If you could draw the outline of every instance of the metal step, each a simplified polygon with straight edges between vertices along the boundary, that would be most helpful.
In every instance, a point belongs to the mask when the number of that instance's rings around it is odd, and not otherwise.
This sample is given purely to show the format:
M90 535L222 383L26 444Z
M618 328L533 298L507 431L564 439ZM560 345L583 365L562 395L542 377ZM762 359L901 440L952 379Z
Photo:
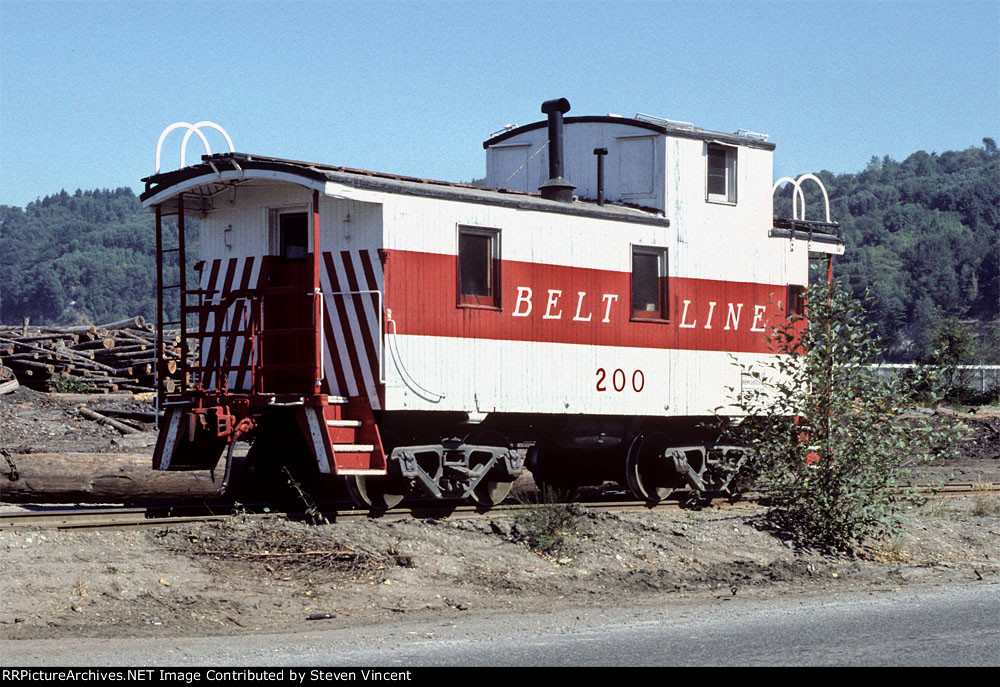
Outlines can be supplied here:
M362 424L361 420L343 419L336 420L326 420L327 427L348 428L360 428Z
M332 447L335 452L342 453L370 453L374 450L374 446L370 444L333 444Z

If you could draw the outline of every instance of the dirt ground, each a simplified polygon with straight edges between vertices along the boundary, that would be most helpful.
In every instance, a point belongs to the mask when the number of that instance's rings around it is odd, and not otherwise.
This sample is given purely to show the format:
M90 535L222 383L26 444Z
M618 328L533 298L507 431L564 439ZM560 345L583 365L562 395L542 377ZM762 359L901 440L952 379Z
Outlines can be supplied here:
M562 541L548 553L538 553L528 545L538 528L522 516L471 520L347 521L316 525L238 514L222 522L132 531L94 532L0 532L0 637L7 639L86 637L184 636L300 631L416 620L439 620L467 613L521 612L564 608L629 606L824 593L851 589L896 590L907 586L1000 581L1000 496L936 498L913 510L906 532L853 558L832 557L801 549L758 526L761 510L756 506L609 514L575 504L561 511L552 533ZM126 445L120 433L80 418L74 405L21 389L0 399L0 445L28 470L32 453L117 453L123 456L146 455L152 449ZM1000 481L1000 408L978 412L958 458L913 475L915 480Z

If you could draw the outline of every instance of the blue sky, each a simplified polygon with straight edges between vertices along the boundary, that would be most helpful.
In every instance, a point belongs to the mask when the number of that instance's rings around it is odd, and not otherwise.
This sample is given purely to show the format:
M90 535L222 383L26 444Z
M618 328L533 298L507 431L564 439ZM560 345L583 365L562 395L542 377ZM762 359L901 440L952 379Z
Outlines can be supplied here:
M541 119L540 102L556 96L570 99L573 115L645 112L727 132L742 128L768 133L775 144L775 176L827 169L836 172L860 171L873 155L902 159L916 150L940 151L978 146L985 135L1000 140L1000 0L928 2L679 2L431 2L125 2L0 0L0 204L21 205L61 190L130 186L141 191L140 178L153 172L156 137L171 121L213 120L227 129L239 151L457 181L486 175L482 140L509 121L524 124ZM174 132L164 146L164 168L177 167L182 132ZM209 136L215 152L223 148L222 138ZM189 160L202 152L192 139Z

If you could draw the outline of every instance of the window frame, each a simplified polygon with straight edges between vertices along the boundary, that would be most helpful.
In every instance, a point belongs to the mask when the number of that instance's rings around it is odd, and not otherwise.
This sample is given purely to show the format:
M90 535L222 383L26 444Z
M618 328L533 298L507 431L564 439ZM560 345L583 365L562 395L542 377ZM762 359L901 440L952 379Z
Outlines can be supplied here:
M705 200L709 203L727 205L736 205L738 198L737 176L738 168L738 147L710 141L706 146ZM724 167L726 192L722 194L710 192L710 183L712 168L710 163L713 151L723 151L725 162Z
M268 212L269 216L269 254L276 257L283 262L299 262L308 261L312 251L312 214L306 205L296 205L277 208L270 208ZM295 215L304 213L306 221L306 255L299 258L289 258L284 255L281 228L281 216L286 215Z
M502 310L501 232L499 228L462 224L458 224L456 228L456 307L471 309ZM462 256L461 245L463 235L483 237L490 239L490 254L488 281L490 285L490 294L484 296L463 293L462 282Z
M669 251L666 247L637 244L630 244L630 279L629 302L630 321L637 322L670 323L669 283ZM659 309L655 311L637 310L634 300L635 294L634 286L635 276L635 258L637 254L642 255L653 256L657 258L657 282L659 301Z

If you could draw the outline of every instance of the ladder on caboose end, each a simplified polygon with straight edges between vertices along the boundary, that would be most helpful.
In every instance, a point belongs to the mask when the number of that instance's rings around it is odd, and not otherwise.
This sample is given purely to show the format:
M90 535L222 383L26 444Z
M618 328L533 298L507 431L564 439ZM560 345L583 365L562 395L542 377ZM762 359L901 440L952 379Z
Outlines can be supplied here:
M220 354L214 364L205 359L204 347L234 336L244 336L252 347L258 340L261 316L259 298L239 289L224 294L217 288L188 288L187 280L186 231L183 195L179 195L177 213L177 241L175 247L165 248L162 206L155 207L156 225L157 291L156 344L157 348L156 381L158 407L164 403L166 394L204 388L206 374L215 380L214 388L218 391L226 391L229 373L248 370L252 389L259 391L259 366L251 353L251 364L246 366L235 365L225 361L225 356ZM169 372L165 351L165 331L172 326L178 326L180 331L180 357L175 373ZM246 299L252 303L242 314L243 329L227 329L225 314L234 299ZM171 253L177 253L178 281L174 284L164 284L164 258ZM177 289L179 319L175 321L166 320L165 306L166 294ZM192 338L199 341L198 363L191 364ZM188 317L197 315L199 325L189 332ZM169 378L176 378L179 382L176 388L166 383ZM209 314L214 314L213 327L208 326ZM220 294L226 297L214 302ZM198 300L194 303L190 302L192 297Z
M187 316L189 312L187 305L187 297L191 292L187 289L186 258L186 236L184 216L184 201L182 193L177 199L177 238L176 247L164 248L163 231L163 214L161 205L155 205L155 232L157 275L156 352L155 373L157 410L163 405L167 391L166 379L173 376L167 368L168 361L165 354L164 331L170 326L179 324L180 334L180 358L175 376L179 378L181 392L186 391L190 385L189 355L188 341L191 337L187 330ZM170 253L177 253L177 262L179 270L177 284L164 285L164 257ZM178 290L179 312L179 321L165 321L165 294L174 289Z
M314 232L312 258L303 283L274 286L251 285L249 289L188 288L186 268L186 234L183 193L177 196L177 241L175 247L164 247L163 206L155 205L157 278L156 344L157 348L156 380L158 408L164 401L167 393L201 390L227 391L229 374L248 372L250 393L293 392L308 396L320 394L324 375L323 362L324 338L324 296L320 287L319 232ZM296 352L312 349L306 361L264 358L264 349L277 350L288 337L301 337L303 346L293 346ZM176 372L169 374L164 346L164 331L175 324L180 330L180 358ZM233 337L242 337L251 347L248 365L242 365L221 354L221 341L225 339L227 348ZM168 253L176 253L179 272L177 284L164 284L164 264ZM165 311L166 294L177 289L179 296L179 320L167 322ZM302 323L282 321L282 312L297 309L287 299L303 299ZM319 195L313 191L312 226L319 227ZM198 339L201 347L197 364L190 363L191 339ZM246 301L248 306L234 311L235 320L230 322L227 314L236 300ZM281 374L299 372L302 379L281 381ZM187 330L190 315L198 315L198 326L192 331ZM179 379L178 389L167 389L167 376ZM205 355L208 345L220 347L220 355ZM270 317L265 323L265 300L269 300ZM197 303L191 303L191 297L197 297Z

